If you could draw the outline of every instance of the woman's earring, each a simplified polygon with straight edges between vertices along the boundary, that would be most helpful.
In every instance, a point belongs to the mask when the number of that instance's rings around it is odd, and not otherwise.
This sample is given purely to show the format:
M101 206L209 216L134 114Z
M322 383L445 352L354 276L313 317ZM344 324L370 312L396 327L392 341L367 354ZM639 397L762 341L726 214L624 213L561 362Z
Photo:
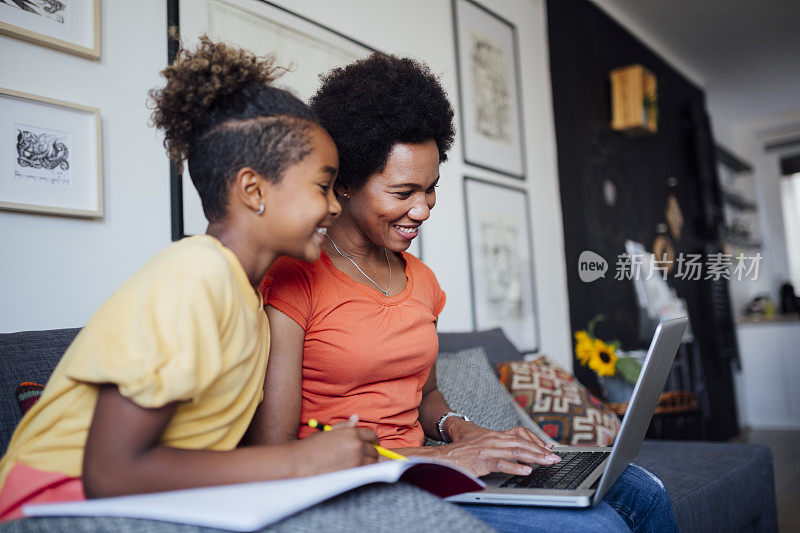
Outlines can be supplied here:
M256 213L259 216L263 214L265 210L265 208L263 204L261 204L260 203L259 208Z

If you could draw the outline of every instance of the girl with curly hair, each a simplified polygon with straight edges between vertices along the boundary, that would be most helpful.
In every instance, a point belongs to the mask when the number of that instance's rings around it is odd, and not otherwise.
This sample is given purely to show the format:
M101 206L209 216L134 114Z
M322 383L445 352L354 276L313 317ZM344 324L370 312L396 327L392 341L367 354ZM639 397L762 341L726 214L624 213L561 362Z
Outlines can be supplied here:
M277 444L311 436L307 420L343 421L351 413L358 413L360 426L375 431L383 445L404 454L446 460L480 477L493 471L527 476L535 465L549 465L561 460L546 444L525 427L493 432L452 411L437 387L435 364L438 348L436 323L446 298L431 269L406 251L435 206L440 163L445 161L454 137L453 110L440 83L425 65L412 59L377 53L326 75L309 105L338 146L340 171L335 188L343 213L329 228L320 259L312 263L282 257L270 268L262 288L273 335L263 403L254 418L252 432L256 441ZM500 531L627 531L675 531L675 521L668 495L651 474L630 467L599 507L581 511L485 505L464 506L472 513ZM446 443L442 446L423 446L425 436Z
M80 499L310 475L376 462L375 435L350 421L304 441L274 446L238 447L261 399L269 345L268 321L257 287L273 260L284 255L308 262L318 259L327 228L341 211L332 189L338 166L337 148L308 107L290 93L270 85L281 73L273 57L263 58L204 38L193 53L183 49L174 63L162 72L167 85L150 93L155 106L153 122L166 133L164 143L170 158L180 163L186 161L209 222L206 234L185 238L160 252L111 295L73 342L52 375L39 402L23 417L0 463L0 518L20 518L22 504Z

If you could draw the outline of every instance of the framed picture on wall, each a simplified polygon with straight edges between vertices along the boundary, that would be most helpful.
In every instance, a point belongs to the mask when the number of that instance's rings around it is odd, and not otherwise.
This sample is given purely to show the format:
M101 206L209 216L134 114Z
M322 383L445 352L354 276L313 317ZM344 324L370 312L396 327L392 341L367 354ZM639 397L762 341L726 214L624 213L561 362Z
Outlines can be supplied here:
M536 311L531 230L527 194L525 190L465 176L464 185L466 223L470 263L471 291L474 328L480 330L500 327L520 352L527 353L537 351L539 343Z
M11 90L0 88L0 209L80 217L98 218L103 216L101 125L99 109L93 108Z
M0 0L0 33L31 42L91 59L99 59L101 50L100 41L100 0Z
M258 55L276 53L279 65L294 67L275 82L275 86L289 90L306 103L319 87L319 75L339 66L348 64L373 52L373 48L285 8L266 1L226 0L168 0L168 26L178 26L185 45L190 48L194 46L200 34L205 33L213 40L240 46ZM177 165L172 166L172 239L176 240L188 235L204 233L208 223L203 213L199 197L185 168L182 176L178 176Z
M453 9L460 99L461 137L465 162L469 164L521 179L525 178L525 160L516 29L514 25L472 0L453 0Z

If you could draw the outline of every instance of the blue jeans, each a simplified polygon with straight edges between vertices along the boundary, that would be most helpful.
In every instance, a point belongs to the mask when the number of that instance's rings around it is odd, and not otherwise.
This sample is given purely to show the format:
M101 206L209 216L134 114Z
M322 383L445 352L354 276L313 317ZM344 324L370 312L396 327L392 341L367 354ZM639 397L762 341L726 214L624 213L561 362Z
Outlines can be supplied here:
M474 504L459 504L467 511L500 532L544 531L553 532L605 532L632 531L638 533L669 533L679 531L668 493L657 477L639 465L631 464L609 490L600 504L592 508L576 509Z

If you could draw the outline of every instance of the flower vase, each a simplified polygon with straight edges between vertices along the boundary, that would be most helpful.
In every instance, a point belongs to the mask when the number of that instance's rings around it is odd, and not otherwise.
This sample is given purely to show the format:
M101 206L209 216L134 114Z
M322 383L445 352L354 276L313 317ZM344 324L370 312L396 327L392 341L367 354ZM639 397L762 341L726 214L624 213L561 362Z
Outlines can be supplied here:
M612 403L624 403L628 402L633 392L634 386L619 375L609 376L599 376L599 382L604 396L607 402Z

